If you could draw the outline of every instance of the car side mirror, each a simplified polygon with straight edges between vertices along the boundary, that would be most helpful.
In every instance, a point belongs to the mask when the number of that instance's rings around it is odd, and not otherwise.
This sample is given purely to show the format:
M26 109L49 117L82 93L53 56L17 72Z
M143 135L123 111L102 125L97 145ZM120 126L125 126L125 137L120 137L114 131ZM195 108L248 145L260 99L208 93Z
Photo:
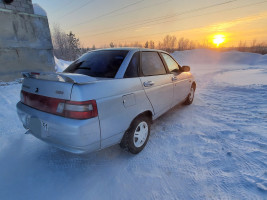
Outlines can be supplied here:
M179 73L181 71L177 68L174 69L170 72L175 73Z
M182 71L185 72L189 72L190 71L190 67L188 66L182 66Z

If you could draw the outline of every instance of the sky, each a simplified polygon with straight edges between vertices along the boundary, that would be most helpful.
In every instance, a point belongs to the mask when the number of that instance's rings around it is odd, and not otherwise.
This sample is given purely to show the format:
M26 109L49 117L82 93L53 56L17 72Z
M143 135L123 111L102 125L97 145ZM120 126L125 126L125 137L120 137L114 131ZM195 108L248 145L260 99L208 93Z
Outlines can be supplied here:
M56 24L60 26L63 30L67 32L71 31L79 37L84 47L90 47L93 45L100 47L111 42L118 44L130 43L136 41L144 43L148 40L152 40L156 42L160 41L167 35L175 35L177 38L184 37L201 43L205 41L211 41L214 36L219 34L225 36L224 46L232 46L237 45L241 40L250 43L254 40L258 42L267 42L267 0L166 0L81 0L77 1L69 0L55 0L51 1L43 0L33 0L33 3L37 3L46 10L51 28Z

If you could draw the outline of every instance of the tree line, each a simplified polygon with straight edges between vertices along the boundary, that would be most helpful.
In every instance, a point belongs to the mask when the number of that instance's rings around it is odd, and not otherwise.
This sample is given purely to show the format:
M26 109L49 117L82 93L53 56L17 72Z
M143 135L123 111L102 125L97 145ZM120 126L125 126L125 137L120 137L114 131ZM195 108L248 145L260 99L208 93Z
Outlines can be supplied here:
M162 41L156 42L152 40L148 40L143 44L137 41L136 42L124 43L125 44L112 42L108 45L104 45L98 48L104 48L127 47L134 47L154 49L159 49L164 50L169 52L189 50L195 49L206 48L214 48L214 44L207 40L201 42L197 42L183 37L179 38L173 35L166 35ZM71 61L75 60L83 54L89 51L97 49L95 45L92 45L92 47L84 47L82 46L79 38L71 31L69 33L65 33L58 25L55 25L53 29L52 36L53 45L54 49L54 54L57 58L65 60ZM254 53L267 54L267 44L263 42L258 42L254 40L250 43L240 41L238 45L236 46L224 48L220 48L218 49L224 51L231 50L235 50L245 52L250 52Z
M108 45L101 46L103 47L101 48L105 48L124 47L137 47L141 48L158 49L164 50L169 52L178 51L189 50L197 48L196 42L193 41L185 38L184 37L177 39L176 36L166 35L163 40L164 41L159 41L157 44L155 41L151 40L147 41L143 44L137 41L129 43L123 43L125 44L119 43L117 44L112 42Z

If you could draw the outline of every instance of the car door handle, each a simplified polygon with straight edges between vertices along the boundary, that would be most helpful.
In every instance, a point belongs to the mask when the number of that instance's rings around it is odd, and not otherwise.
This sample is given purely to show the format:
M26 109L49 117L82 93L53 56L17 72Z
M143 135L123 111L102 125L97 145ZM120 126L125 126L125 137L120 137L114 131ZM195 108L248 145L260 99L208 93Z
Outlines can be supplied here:
M177 79L177 77L173 76L172 79L172 81L176 81Z
M144 85L144 87L150 87L154 85L155 83L152 81L148 81L143 83Z

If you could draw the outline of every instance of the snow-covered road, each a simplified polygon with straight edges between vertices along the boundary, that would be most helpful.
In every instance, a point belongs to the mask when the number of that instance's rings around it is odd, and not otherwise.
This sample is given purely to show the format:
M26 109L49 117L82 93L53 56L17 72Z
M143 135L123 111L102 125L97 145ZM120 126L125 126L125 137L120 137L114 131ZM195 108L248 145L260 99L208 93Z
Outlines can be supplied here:
M177 52L173 54L181 64L189 64L197 80L197 91L194 103L190 106L178 106L163 116L156 120L152 127L150 139L145 149L139 155L132 155L116 146L97 152L86 155L75 155L61 151L42 142L29 135L24 135L24 130L16 114L15 105L19 98L20 83L12 83L8 85L0 84L0 199L164 199L267 199L267 63L267 56L237 52L219 53L203 50L195 50L193 51Z

